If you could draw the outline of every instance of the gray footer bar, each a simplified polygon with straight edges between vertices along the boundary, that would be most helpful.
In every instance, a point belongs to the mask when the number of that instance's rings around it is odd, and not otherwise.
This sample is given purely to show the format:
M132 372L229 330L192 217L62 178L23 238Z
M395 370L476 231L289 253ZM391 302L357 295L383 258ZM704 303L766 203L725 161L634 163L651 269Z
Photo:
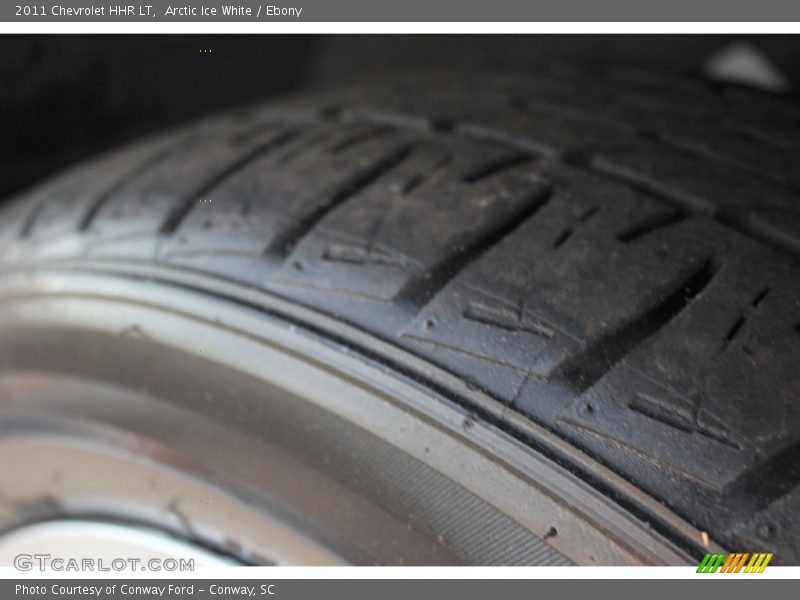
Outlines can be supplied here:
M613 599L630 598L653 600L684 600L697 597L719 597L727 600L765 598L789 597L798 588L795 580L765 579L757 575L745 576L705 574L692 579L658 580L540 580L344 580L269 580L265 579L219 580L154 579L150 580L69 580L5 580L0 583L0 597L5 600L27 598L47 598L58 600L93 598L126 600L168 598L175 600L191 599L259 598L267 600L522 600L570 598Z

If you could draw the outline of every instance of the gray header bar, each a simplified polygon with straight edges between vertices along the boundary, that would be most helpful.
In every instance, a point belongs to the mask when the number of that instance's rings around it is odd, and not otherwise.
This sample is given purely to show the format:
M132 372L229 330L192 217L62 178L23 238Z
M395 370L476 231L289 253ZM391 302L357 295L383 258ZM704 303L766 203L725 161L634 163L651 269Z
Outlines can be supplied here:
M0 22L264 22L275 21L338 22L356 21L367 22L613 22L779 22L800 21L800 3L795 0L632 0L391 0L255 0L192 0L132 2L128 0L16 0L0 3Z

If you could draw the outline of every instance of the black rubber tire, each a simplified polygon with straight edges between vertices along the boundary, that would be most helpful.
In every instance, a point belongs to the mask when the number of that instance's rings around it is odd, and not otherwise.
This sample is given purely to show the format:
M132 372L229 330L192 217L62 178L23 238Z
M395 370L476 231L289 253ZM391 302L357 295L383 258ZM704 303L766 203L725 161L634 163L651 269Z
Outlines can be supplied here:
M590 74L561 67L531 76L421 76L298 97L270 106L247 109L145 141L66 173L11 202L0 216L0 260L4 269L38 269L37 265L136 264L141 271L170 266L249 286L343 321L456 376L471 392L438 388L485 420L512 432L520 414L581 449L732 550L775 552L775 563L800 563L800 336L800 108L787 100L742 89L616 70ZM631 503L598 476L563 456L558 459L628 508ZM431 381L426 369L384 360L386 368ZM499 402L503 409L492 412L477 396ZM358 351L380 355L362 341Z

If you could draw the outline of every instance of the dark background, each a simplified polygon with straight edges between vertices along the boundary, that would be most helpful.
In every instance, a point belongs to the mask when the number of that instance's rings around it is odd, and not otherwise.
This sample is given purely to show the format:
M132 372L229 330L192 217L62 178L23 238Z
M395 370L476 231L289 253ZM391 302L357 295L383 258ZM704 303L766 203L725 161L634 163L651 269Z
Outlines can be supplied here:
M602 65L611 64L700 75L704 61L713 52L740 39L759 48L793 82L800 81L800 48L797 37L773 36L768 37L629 35L519 35L497 36L451 35L310 36L288 35L136 35L126 36L46 35L5 35L0 38L0 115L3 133L0 139L0 199L72 163L149 132L184 122L222 109L248 103L298 89L422 69L482 69L535 70L540 63L556 61Z

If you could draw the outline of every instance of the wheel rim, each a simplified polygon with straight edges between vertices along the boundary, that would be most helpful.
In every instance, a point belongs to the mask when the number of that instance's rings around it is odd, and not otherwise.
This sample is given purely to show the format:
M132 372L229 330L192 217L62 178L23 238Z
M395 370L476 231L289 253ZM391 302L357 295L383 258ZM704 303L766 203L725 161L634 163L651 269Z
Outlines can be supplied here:
M298 423L313 424L303 435L304 450L321 467L335 431L336 444L350 443L333 465L341 476L334 484L352 483L359 468L368 473L369 483L358 486L352 497L387 519L371 518L387 536L407 530L394 549L380 545L376 536L357 531L363 515L355 514L343 525L313 502L301 506L267 485L273 504L247 489L231 493L246 505L272 508L294 528L344 562L423 563L627 564L687 562L688 555L558 467L484 422L470 423L464 410L423 393L417 386L355 356L250 305L222 301L171 284L151 282L145 285L128 278L54 271L25 277L8 276L3 287L0 327L4 395L2 420L6 431L53 432L53 422L42 422L43 415L74 413L79 402L58 402L51 390L64 394L65 382L52 380L57 372L83 384L97 377L76 367L121 353L132 362L148 362L158 372L151 355L155 347L180 353L195 374L209 370L208 352L213 352L214 364L245 373L261 386L277 382L294 400L264 400L247 410L269 407L269 418L244 411L245 420L276 424L260 442L281 446L280 427L303 429ZM115 422L107 405L105 412L95 405L79 415L84 427L87 420L95 426L95 439L110 438L118 451L127 424ZM264 552L236 538L219 547L204 534L202 542L249 562L265 562ZM418 479L429 482L424 499L390 497ZM140 420L144 429L156 427L147 435L135 434L125 443L140 448L142 441L168 439L157 425ZM114 385L130 395L137 386L135 377L118 367ZM211 457L218 462L200 475L201 481L221 481L218 476L227 470L221 455ZM82 362L63 355L65 347L103 348ZM51 378L38 403L30 401L31 379ZM196 468L189 457L171 448L181 469ZM416 511L413 523L397 519L411 507ZM186 384L165 374L167 388ZM185 522L172 527L185 536ZM370 442L352 440L366 432ZM213 349L204 343L215 332ZM491 531L505 533L493 541ZM205 413L206 421L221 415ZM508 553L514 545L522 551Z

